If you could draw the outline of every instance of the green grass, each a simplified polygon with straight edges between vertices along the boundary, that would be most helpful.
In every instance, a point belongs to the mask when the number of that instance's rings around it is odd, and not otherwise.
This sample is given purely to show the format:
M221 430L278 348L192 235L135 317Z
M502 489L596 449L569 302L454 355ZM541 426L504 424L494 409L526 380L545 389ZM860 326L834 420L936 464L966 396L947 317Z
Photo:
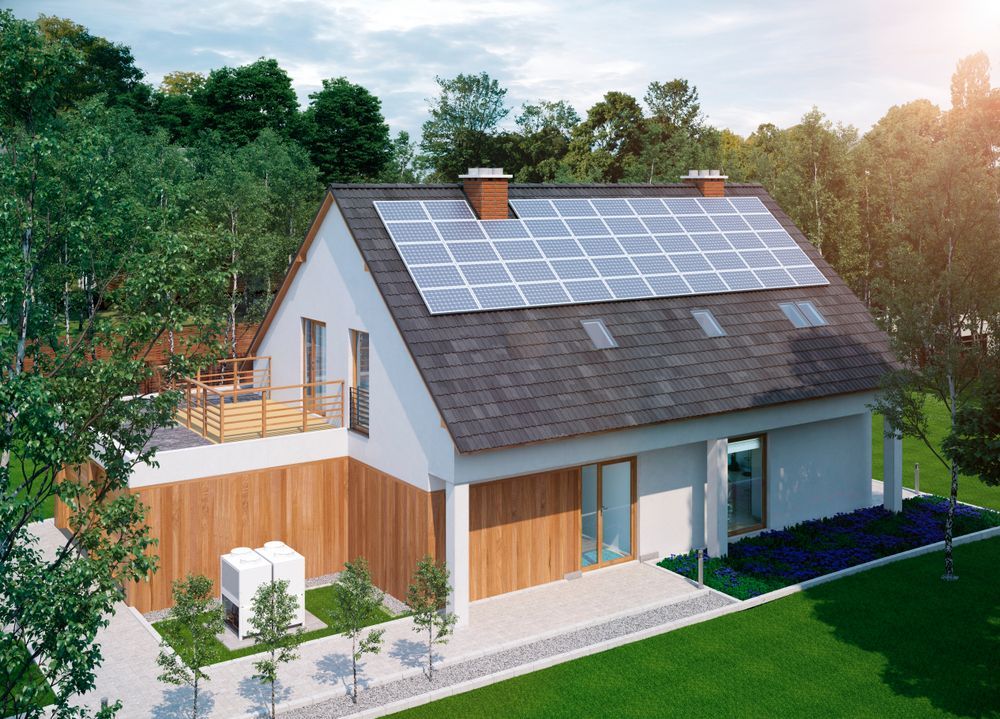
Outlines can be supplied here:
M44 707L55 702L55 696L45 679L36 665L32 663L26 676L18 682L16 692L29 688L42 689L37 702L37 706ZM16 662L12 662L9 671L14 671L13 666L23 666L23 661L27 658L28 653L24 646L20 644L14 650L21 652ZM18 708L14 706L8 706L5 702L0 704L0 717L5 717L13 713ZM12 677L6 676L4 668L0 668L0 677L10 681Z
M422 706L393 716L408 719L451 717L493 719L500 716L581 719L589 717L869 717L911 719L923 717L1000 717L1000 595L997 591L996 569L1000 562L1000 537L955 548L958 583L941 582L942 557L939 553L907 560L837 581L774 602Z
M912 489L914 477L914 463L920 463L920 491L947 497L950 493L950 477L948 471L919 438L903 437L903 485ZM970 504L1000 510L1000 487L987 486L976 477L961 475L959 481L959 500ZM928 399L926 407L931 437L939 446L949 431L950 419L946 407L938 400ZM881 416L873 414L873 449L872 466L873 478L881 480L883 467L883 421Z
M49 495L41 504L35 513L35 520L41 520L54 517L55 499L55 495ZM9 466L11 475L11 480L12 486L19 487L24 483L24 474L21 470L21 464L20 460L12 460ZM34 471L34 465L29 458L24 460L24 469L29 474Z
M339 613L336 607L332 585L308 590L305 594L306 610L327 624L326 628L308 631L303 634L303 642L338 634ZM214 664L232 659L253 655L259 651L254 645L232 651L215 639L208 649L208 664ZM183 645L181 631L172 620L162 620L152 624L164 640L174 648L184 657L185 652L177 648ZM382 609L370 624L376 624L388 621L397 617Z

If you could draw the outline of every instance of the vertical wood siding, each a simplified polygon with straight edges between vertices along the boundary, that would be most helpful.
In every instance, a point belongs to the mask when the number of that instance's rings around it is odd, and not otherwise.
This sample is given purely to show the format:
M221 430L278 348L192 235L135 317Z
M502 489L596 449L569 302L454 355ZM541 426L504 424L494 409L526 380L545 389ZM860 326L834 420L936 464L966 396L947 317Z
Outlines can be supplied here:
M127 601L143 613L171 606L171 583L190 572L210 577L218 589L220 556L237 546L260 547L266 540L281 539L306 557L306 574L310 577L340 571L345 561L362 556L368 559L375 583L396 597L403 598L417 560L427 554L443 562L445 525L444 491L427 492L355 460L341 458L220 476L134 489L148 509L146 521L158 543L159 570L147 580L126 585ZM56 527L68 527L68 507L57 501L55 512ZM67 468L67 474L88 476L102 469L93 463L79 469Z
M580 569L581 522L580 515L580 473L574 468L472 485L470 489L470 597L475 600L561 579L568 573Z

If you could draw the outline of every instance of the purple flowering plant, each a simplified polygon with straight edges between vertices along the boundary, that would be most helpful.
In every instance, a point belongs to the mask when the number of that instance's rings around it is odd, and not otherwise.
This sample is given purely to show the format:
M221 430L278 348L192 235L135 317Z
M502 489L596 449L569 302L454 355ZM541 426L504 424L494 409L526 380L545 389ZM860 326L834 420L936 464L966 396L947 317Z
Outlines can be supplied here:
M922 496L904 500L902 512L895 514L880 506L861 509L827 518L807 521L781 530L766 531L731 544L727 557L706 557L704 561L704 577L706 585L740 599L748 598L883 557L943 540L947 501L941 497ZM955 517L955 537L1000 525L1000 512L958 504ZM693 552L668 556L658 565L693 579L697 579L697 554Z

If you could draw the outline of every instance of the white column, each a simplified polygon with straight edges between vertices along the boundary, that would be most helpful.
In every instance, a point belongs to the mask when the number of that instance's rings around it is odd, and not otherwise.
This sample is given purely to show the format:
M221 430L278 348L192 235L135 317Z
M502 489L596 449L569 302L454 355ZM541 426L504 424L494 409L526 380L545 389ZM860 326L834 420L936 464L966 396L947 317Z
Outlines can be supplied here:
M706 522L706 544L709 556L720 557L726 555L728 550L728 471L727 438L706 441L707 455L707 485L705 501L707 513Z
M446 484L446 561L450 574L450 580L453 588L448 609L458 616L458 626L468 625L469 616L470 563L469 548L469 484Z
M888 421L884 420L883 437L883 504L886 509L895 512L901 511L902 507L902 436L894 432Z

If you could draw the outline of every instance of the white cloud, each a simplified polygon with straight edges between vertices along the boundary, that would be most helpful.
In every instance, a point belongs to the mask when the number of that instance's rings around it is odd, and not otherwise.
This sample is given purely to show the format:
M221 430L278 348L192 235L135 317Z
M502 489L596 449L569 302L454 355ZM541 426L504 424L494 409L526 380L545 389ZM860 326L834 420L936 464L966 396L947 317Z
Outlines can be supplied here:
M995 0L954 0L946 5L905 0L841 0L834 4L779 0L765 5L726 0L709 3L584 0L437 0L427 3L410 0L97 0L13 0L15 13L30 17L42 12L70 17L102 35L129 45L152 82L174 68L205 71L224 64L241 64L263 56L275 57L291 75L301 99L321 85L322 79L344 75L377 93L394 128L418 131L426 111L424 99L436 93L434 76L486 70L510 90L511 105L542 98L569 100L582 113L609 90L628 91L640 99L649 81L684 77L699 87L703 108L713 122L745 134L762 122L790 125L815 103L834 119L866 129L891 106L924 96L947 106L949 77L958 59L980 49L992 50L994 61L1000 61L995 38L1000 34L1000 3Z

